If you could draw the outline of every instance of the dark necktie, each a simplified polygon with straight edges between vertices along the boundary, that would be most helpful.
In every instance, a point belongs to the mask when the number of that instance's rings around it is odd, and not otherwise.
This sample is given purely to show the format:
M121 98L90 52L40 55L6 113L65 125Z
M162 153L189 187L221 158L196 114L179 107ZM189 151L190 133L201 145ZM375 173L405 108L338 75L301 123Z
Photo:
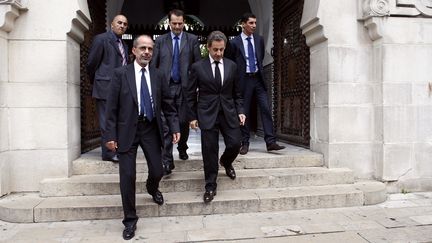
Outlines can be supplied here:
M123 66L127 65L127 61L125 51L121 40L119 38L118 41L118 47L120 51L122 58L122 66Z
M140 101L141 114L139 115L143 115L145 114L148 120L151 121L152 121L153 117L153 111L150 94L148 85L147 84L145 74L146 69L144 68L142 68L141 86L140 95L141 103Z
M247 37L248 47L248 60L251 74L256 72L255 61L255 56L252 43L251 42L251 37Z
M175 83L179 83L180 81L180 69L179 50L179 37L175 35L174 40L175 40L173 57L172 64L172 78Z
M220 69L219 69L218 65L220 62L218 61L214 61L215 65L215 80L218 84L222 85L222 81Z

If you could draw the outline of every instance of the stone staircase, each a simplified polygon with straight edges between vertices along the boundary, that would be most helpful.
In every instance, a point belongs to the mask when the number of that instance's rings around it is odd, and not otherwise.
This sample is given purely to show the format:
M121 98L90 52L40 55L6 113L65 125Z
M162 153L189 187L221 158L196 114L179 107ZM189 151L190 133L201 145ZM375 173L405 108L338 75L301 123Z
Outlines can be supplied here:
M263 143L257 142L251 143L251 151L245 156L240 155L234 163L237 174L236 180L229 179L221 168L218 179L218 194L210 204L203 204L202 197L204 191L203 166L198 142L189 149L190 160L184 161L175 160L176 170L161 181L160 187L165 199L165 204L161 206L155 204L145 190L145 182L147 175L146 164L141 152L137 161L137 211L140 217L193 215L277 211L299 209L357 206L380 203L387 198L384 184L374 181L356 181L351 170L343 168L330 169L323 167L323 159L321 155L302 148L288 145L286 149L279 152L267 153ZM100 152L96 150L85 154L73 162L73 175L69 178L51 178L41 181L39 193L25 193L13 194L0 199L0 219L12 222L38 222L122 218L122 211L119 187L118 164L98 160Z

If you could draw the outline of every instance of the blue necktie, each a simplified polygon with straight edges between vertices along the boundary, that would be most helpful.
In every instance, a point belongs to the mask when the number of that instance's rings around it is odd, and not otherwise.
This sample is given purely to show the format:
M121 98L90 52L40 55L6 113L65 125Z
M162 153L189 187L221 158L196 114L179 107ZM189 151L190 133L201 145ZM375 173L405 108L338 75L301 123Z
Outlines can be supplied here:
M174 40L175 40L173 57L172 64L172 78L175 83L179 83L180 81L180 71L179 52L179 37L175 35Z
M153 112L150 94L148 85L147 84L145 74L146 69L144 68L142 68L141 86L140 95L141 102L140 103L141 114L139 115L143 115L145 114L147 119L150 121L152 121L153 117Z
M253 48L251 41L251 37L247 37L248 47L248 60L251 74L256 72L255 60L255 56Z

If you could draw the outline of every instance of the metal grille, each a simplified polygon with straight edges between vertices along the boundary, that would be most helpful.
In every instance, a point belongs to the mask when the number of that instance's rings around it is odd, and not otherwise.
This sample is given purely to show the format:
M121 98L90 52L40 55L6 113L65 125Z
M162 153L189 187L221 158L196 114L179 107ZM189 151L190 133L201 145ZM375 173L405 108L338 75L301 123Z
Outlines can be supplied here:
M309 49L301 30L300 25L303 9L303 0L299 1L292 1L274 0L274 96L277 100L274 102L275 120L278 137L290 143L303 146L309 147L310 135L310 62Z
M98 120L96 110L96 105L95 101L92 97L92 82L87 74L85 66L87 61L90 45L94 35L105 31L105 18L106 0L89 0L88 3L90 14L93 22L90 27L90 30L86 32L84 41L80 46L80 86L81 108L81 153L84 153L97 147L100 145L100 133Z

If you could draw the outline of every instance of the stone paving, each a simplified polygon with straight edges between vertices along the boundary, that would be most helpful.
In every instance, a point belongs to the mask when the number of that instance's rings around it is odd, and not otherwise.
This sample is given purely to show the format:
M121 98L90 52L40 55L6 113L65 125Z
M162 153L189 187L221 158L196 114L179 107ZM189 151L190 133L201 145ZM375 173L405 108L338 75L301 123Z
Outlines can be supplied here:
M135 238L130 242L297 242L348 242L352 243L361 242L432 242L432 192L418 192L403 194L391 194L386 202L372 206L341 208L305 210L296 210L279 212L232 214L196 216L164 217L141 218L138 223ZM123 228L120 218L113 220L98 220L63 222L19 224L0 221L0 242L124 242L121 235Z

